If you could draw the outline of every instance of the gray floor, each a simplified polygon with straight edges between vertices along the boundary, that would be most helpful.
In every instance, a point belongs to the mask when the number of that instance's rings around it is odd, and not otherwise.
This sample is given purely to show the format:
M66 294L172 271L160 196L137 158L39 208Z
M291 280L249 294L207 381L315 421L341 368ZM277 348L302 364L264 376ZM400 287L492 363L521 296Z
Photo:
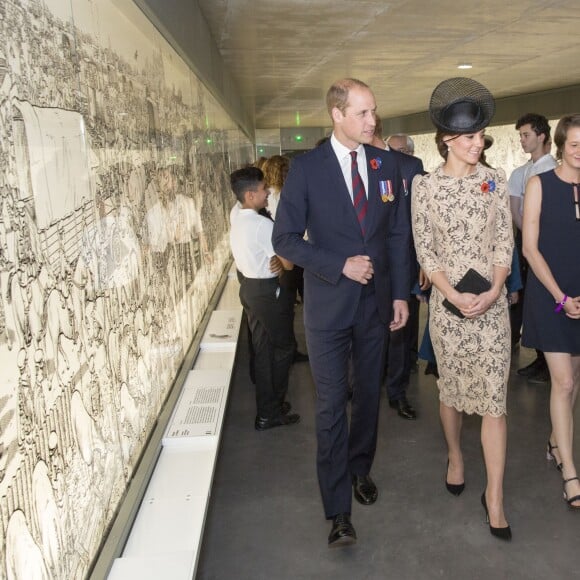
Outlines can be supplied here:
M486 482L479 440L480 418L465 417L463 443L466 462L466 490L460 497L453 497L444 489L445 447L438 416L438 396L434 377L423 375L424 363L413 377L408 394L420 414L417 422L403 420L384 403L381 408L378 447L372 474L380 492L377 504L367 507L353 502L352 520L359 536L356 546L331 551L327 547L329 524L323 516L315 472L314 387L307 363L293 366L289 398L303 419L300 424L259 433L252 428L255 411L254 391L247 374L247 345L243 331L230 397L220 455L218 460L197 576L199 580L353 579L358 580L456 578L485 579L525 579L580 578L580 513L573 513L563 501L560 477L553 464L545 460L545 445L549 430L549 386L532 386L515 374L516 369L533 360L533 353L524 348L514 354L508 400L508 458L505 484L506 514L513 530L513 542L505 543L493 538L486 527L479 498ZM296 323L299 341L304 344L301 323ZM580 449L579 435L575 436L575 448Z

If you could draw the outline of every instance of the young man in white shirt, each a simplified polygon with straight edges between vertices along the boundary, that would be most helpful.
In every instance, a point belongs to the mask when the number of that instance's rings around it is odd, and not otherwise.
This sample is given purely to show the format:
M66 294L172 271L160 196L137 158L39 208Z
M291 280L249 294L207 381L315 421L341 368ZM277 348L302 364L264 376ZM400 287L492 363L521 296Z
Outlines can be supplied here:
M257 413L254 427L260 431L274 427L295 424L300 420L299 414L289 413L291 406L285 399L288 387L289 372L293 359L295 347L293 328L293 298L287 290L279 284L278 274L271 270L271 259L276 256L271 243L273 222L257 212L266 207L269 192L265 187L262 170L254 167L247 167L233 172L230 177L231 188L242 207L231 214L230 245L237 269L242 275L240 281L240 298L246 311L251 332L254 355ZM280 266L276 271L290 270L293 264L279 257Z

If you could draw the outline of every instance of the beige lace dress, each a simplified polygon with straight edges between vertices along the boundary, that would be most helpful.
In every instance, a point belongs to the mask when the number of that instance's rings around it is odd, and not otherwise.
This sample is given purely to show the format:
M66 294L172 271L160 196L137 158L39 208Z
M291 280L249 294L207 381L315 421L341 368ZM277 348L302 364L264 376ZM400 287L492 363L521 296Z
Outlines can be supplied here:
M419 262L429 279L433 272L444 271L450 283L454 286L471 267L491 281L494 265L511 267L513 240L508 191L504 172L490 169L478 164L474 173L464 178L456 178L445 175L441 166L431 174L415 177L412 190L412 215L414 239ZM441 402L460 411L472 414L499 416L506 413L506 392L511 354L510 330L506 286L498 299L485 314L474 319L461 319L443 307L443 295L433 286L430 302L430 331L440 376L438 383Z

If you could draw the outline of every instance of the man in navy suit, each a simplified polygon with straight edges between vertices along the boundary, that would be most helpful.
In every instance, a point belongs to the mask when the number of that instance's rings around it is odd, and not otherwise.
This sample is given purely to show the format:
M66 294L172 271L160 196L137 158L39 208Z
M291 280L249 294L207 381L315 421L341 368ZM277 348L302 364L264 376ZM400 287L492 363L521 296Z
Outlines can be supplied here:
M407 321L410 289L410 222L402 200L402 181L397 164L390 153L370 146L374 134L376 105L373 93L366 84L355 79L343 79L333 84L327 94L327 107L333 123L333 133L329 141L294 159L282 192L273 234L275 252L304 268L304 318L311 367L317 390L316 424L318 477L326 517L333 521L328 546L347 545L356 542L356 534L350 519L353 488L356 500L365 505L373 504L378 496L378 489L369 475L375 452L384 345L387 332L401 329ZM353 385L350 430L346 411L349 375L351 363Z
M404 328L389 334L387 351L386 388L390 407L396 409L399 416L403 418L412 420L416 418L416 412L407 399L406 393L412 369L417 363L419 320L419 301L413 295L409 301L409 320ZM401 174L403 186L403 197L410 220L411 208L411 185L415 176L424 174L423 162L412 154L414 149L412 139L405 134L398 134L388 137L386 145L391 151L398 163ZM412 265L411 272L411 289L418 285L420 274L412 238L410 248ZM377 143L377 147L386 142L381 139Z

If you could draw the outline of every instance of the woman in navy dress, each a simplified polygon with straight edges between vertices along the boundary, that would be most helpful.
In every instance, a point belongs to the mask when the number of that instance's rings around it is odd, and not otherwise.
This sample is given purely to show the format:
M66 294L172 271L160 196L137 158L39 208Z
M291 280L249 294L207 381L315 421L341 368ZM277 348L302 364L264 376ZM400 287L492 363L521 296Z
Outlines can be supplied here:
M559 122L554 137L558 159L562 162L555 169L531 178L525 191L523 223L523 252L530 266L525 299L522 344L527 347L540 349L544 352L551 376L550 412L553 431L548 441L548 456L555 460L564 480L564 498L571 508L580 509L580 483L573 460L572 444L573 436L573 410L580 385L580 208L580 113L563 117Z

